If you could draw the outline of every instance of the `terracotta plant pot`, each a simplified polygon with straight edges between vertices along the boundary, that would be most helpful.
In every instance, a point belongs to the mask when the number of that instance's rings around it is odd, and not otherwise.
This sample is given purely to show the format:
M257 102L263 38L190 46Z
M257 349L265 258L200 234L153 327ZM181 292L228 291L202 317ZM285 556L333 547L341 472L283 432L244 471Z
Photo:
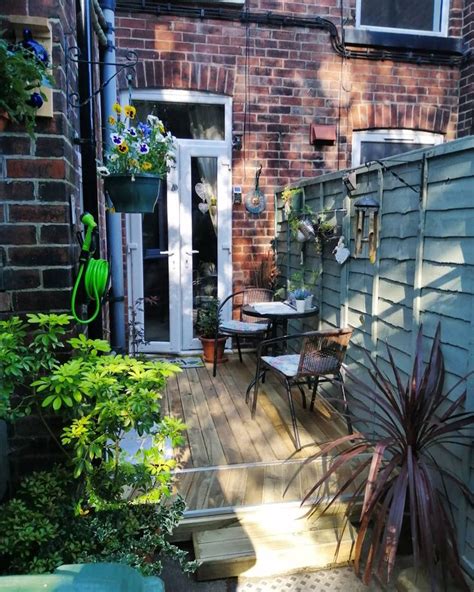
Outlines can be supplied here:
M200 337L203 349L203 357L204 361L209 363L213 363L214 359L214 350L215 338L208 338ZM224 355L225 344L227 340L227 337L219 337L217 341L217 363L222 363L227 361Z

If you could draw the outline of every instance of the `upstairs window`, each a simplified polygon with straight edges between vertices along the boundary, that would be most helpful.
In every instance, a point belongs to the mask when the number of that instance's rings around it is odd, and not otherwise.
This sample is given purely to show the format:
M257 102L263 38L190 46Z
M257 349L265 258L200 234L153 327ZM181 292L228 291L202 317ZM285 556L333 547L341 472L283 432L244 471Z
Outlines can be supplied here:
M449 0L357 0L357 12L356 19L358 28L392 32L415 33L420 33L443 36L447 35Z

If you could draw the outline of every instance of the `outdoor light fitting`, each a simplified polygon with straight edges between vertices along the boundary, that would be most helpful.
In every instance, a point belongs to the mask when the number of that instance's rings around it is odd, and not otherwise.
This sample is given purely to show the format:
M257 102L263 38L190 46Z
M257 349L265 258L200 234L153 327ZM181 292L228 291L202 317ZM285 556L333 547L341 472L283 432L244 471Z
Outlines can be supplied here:
M238 151L242 150L242 138L243 134L239 132L233 132L232 137L232 146L233 150Z
M378 215L380 207L380 203L370 196L365 196L355 201L354 206L356 213L355 251L355 256L362 254L363 243L367 243L369 260L373 263L375 261L377 244L378 224Z

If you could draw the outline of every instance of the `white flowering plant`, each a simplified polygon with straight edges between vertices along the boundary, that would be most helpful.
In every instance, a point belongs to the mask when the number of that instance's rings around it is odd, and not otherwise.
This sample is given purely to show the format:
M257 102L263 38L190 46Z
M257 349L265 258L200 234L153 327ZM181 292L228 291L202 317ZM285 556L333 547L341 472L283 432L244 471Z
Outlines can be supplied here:
M130 105L122 106L116 102L113 106L114 114L108 118L111 130L110 136L112 141L105 154L105 165L98 167L98 173L103 176L114 175L129 175L133 177L139 174L150 174L162 177L166 175L175 159L175 139L168 130L167 132L163 123L159 118L153 115L148 115L146 122L135 122L136 108Z

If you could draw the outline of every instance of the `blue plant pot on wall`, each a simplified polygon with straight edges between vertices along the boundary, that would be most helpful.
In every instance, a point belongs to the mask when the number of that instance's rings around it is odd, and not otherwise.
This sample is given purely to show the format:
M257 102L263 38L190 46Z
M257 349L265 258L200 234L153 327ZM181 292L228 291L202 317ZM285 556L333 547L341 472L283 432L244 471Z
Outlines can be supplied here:
M112 174L104 178L104 186L113 205L116 212L127 213L152 213L160 196L163 178L155 175L140 174L133 177L129 175L114 175Z

